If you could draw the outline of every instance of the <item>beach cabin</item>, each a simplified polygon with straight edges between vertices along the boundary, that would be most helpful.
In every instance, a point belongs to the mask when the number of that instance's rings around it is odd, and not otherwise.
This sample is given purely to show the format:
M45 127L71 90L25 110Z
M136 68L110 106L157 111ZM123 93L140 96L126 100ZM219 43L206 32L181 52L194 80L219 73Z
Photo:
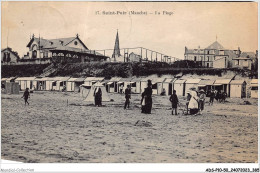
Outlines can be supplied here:
M110 79L109 82L106 83L106 90L110 93L117 92L118 90L118 83L121 79L121 77L114 77Z
M19 84L20 91L21 89L22 91L26 89L27 88L29 88L29 90L36 90L36 88L37 82L35 81L36 77L19 77L15 79L15 82L18 82Z
M19 83L17 82L15 82L16 77L11 77L6 79L5 93L10 94L19 94Z
M223 90L222 91L226 92L228 97L230 97L230 83L232 79L219 79L215 80L215 81L213 85L215 90L219 91Z
M147 86L148 82L148 80L152 80L152 78L150 77L145 77L147 78L143 78L140 80L141 86L141 93L144 92L144 89L147 88L148 84Z
M198 90L198 86L200 81L202 80L200 79L187 79L185 83L186 92L187 91L191 88L195 87L196 89L197 90Z
M62 91L65 86L66 88L67 82L70 78L71 77L55 77L54 79L53 86L53 90L60 91ZM54 85L55 84L57 85Z
M215 81L216 80L211 80L205 79L207 80L200 80L200 81L198 85L198 90L204 89L203 90L205 91L207 98L210 94L211 89L213 89L213 85Z
M45 90L49 91L56 90L56 81L55 77L46 77L48 78L44 78L45 82Z
M177 78L166 78L162 84L163 91L164 89L165 91L166 96L167 95L171 95L173 92L173 84L175 80L176 82Z
M75 82L74 81L78 78L70 78L67 82L66 87L66 91L70 92L74 92L75 88Z
M11 77L6 79L6 83L9 82L15 82L16 77Z
M84 81L84 85L89 86L91 86L98 82L102 82L104 79L104 77L87 77Z
M135 78L137 77L133 78L132 77L131 84L131 89L132 93L141 93L141 78Z
M186 80L182 79L177 79L179 80L174 81L173 85L173 89L176 90L176 95L179 96L185 96L185 84Z
M74 80L74 91L76 92L80 92L80 87L83 83L84 85L84 80L87 78L76 78L78 79Z
M96 78L94 77L87 77L84 81L84 86L92 86L92 81Z
M9 80L6 82L5 93L8 94L19 94L19 88L20 90L19 83L18 82L14 82L14 80Z
M118 83L118 93L121 93L121 89L122 89L122 93L124 93L124 92L127 87L127 85L130 85L131 88L131 82L132 78L121 78L119 82Z
M163 91L162 84L164 82L165 78L153 78L152 81L152 86L153 94L155 94L160 95L162 92Z
M34 81L36 84L36 90L42 91L40 90L46 90L46 82L48 78L46 77L40 78L36 77L34 80Z
M252 79L250 83L250 90L251 98L258 98L258 79Z
M245 98L246 96L246 85L247 85L245 81L243 80L232 80L230 83L230 97Z

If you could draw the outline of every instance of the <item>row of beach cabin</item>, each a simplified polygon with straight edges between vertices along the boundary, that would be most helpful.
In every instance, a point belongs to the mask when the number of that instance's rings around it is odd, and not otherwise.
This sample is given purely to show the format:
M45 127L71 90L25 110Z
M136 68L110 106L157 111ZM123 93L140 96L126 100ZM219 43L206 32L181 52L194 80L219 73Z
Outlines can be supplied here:
M114 77L109 80L107 80L103 77L72 78L68 77L45 77L41 78L35 77L19 77L17 78L2 78L2 84L6 85L9 82L14 82L19 84L19 89L23 91L27 88L31 90L61 91L63 90L71 92L80 92L81 88L90 89L95 83L99 82L106 87L107 92L112 93L119 93L125 90L128 84L129 86L130 84L132 93L142 93L147 86L148 78L152 81L153 94L160 95L163 91L167 95L173 94L172 93L175 89L178 96L185 96L188 90L192 87L194 87L198 90L202 89L208 94L211 89L227 92L228 97L238 97L243 98L248 96L247 90L249 90L251 98L258 98L258 79L252 79L250 83L248 83L244 80L220 79L211 80L201 79L193 79L171 78L159 78L161 77L153 78L149 77L143 78L131 77L133 78L126 78Z

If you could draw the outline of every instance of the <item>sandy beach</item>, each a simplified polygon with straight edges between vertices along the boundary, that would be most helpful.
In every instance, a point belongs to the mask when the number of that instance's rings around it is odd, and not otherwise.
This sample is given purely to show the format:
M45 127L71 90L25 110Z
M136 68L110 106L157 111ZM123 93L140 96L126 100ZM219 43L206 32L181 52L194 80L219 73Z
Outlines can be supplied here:
M2 142L1 155L2 159L12 160L29 163L31 162L42 163L58 162L69 163L73 162L88 163L256 163L258 155L258 124L257 99L248 99L251 105L245 104L243 99L235 99L228 98L226 104L214 102L213 106L206 105L205 110L202 115L185 115L179 110L179 116L171 115L170 104L168 96L153 96L153 104L152 115L141 114L140 107L140 94L132 94L131 105L129 110L123 110L124 99L124 95L109 93L110 98L114 100L113 102L104 102L102 107L94 107L93 103L84 102L79 93L47 92L33 92L29 100L30 106L24 106L21 91L19 95L12 95L2 94L2 106L1 128ZM183 106L185 102L181 96L180 100Z

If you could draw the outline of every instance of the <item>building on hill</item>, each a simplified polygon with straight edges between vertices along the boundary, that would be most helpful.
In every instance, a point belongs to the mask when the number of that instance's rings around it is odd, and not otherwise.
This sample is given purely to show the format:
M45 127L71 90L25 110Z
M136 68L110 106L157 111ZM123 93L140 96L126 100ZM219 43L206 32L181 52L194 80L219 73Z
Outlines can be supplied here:
M204 49L202 49L199 47L196 49L188 49L185 45L185 49L184 58L186 60L196 61L194 62L199 63L200 66L205 67L224 68L232 67L232 61L235 57L236 58L240 57L241 53L239 46L237 50L229 50L224 48L219 42L216 41Z
M35 59L50 58L59 60L72 59L77 59L83 62L88 61L100 61L105 60L108 58L107 57L95 51L89 50L79 37L78 33L75 37L62 38L54 39L49 39L37 38L33 35L29 42L26 46L30 49L26 57L29 59Z
M233 67L241 68L245 68L251 70L252 64L252 59L248 57L239 57L237 58L233 58Z
M1 50L1 63L4 64L14 64L18 62L20 58L17 52L13 51L12 48L8 47L6 48Z
M141 62L142 61L141 56L133 52L132 51L129 55L128 61L129 60L131 62Z

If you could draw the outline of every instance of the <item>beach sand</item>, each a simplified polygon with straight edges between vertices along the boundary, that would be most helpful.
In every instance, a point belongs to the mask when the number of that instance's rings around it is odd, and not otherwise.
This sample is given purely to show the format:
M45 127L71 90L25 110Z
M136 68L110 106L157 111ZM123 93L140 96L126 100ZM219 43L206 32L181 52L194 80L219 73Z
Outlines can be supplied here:
M228 98L226 104L214 102L214 106L210 106L206 103L205 110L202 115L185 115L179 110L179 116L171 115L170 104L168 96L153 96L153 105L152 114L141 114L140 107L140 94L132 94L130 110L123 110L124 99L124 95L108 93L110 97L115 102L104 102L104 107L94 107L93 103L84 102L79 93L48 92L38 91L30 95L29 106L24 106L24 102L20 95L12 95L2 94L1 134L2 138L1 157L4 159L22 162L50 163L55 162L72 163L70 162L91 163L162 163L243 163L256 162L258 155L258 128L257 99L247 99L252 105L245 105L243 99L234 99ZM186 102L180 97L180 100L183 106Z

